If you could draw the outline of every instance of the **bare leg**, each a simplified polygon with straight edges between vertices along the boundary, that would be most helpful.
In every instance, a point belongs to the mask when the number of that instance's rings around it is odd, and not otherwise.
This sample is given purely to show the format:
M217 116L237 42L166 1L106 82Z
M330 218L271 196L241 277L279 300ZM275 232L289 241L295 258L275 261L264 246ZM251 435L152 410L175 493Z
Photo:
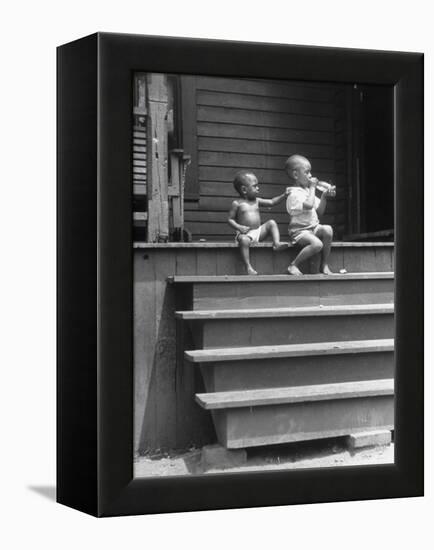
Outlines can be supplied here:
M273 250L276 251L288 248L288 243L280 243L280 233L277 224L274 220L268 220L264 225L261 230L259 240L262 241L270 234L272 239L273 245Z
M328 265L328 260L330 253L331 249L331 245L333 237L333 228L329 225L320 225L315 235L323 242L323 247L321 256L320 271L325 274L333 274Z
M298 266L303 262L311 257L315 254L319 253L323 248L323 243L317 237L310 233L306 233L301 237L297 243L298 246L303 247L288 268L288 272L293 275L300 275L301 273Z
M251 240L248 236L240 235L238 239L240 250L241 256L245 266L247 274L252 275L257 275L257 273L254 269L250 263L250 248Z

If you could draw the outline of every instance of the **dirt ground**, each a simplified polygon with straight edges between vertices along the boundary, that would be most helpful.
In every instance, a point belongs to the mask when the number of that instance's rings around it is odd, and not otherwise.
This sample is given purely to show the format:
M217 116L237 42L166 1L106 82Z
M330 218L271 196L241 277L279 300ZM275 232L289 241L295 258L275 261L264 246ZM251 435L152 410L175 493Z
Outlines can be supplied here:
M394 463L394 445L369 447L354 451L349 451L343 438L311 442L255 448L247 450L247 461L242 466L232 467L219 467L204 470L201 464L201 449L191 449L187 452L156 454L152 456L136 457L134 463L134 477L145 477L211 474L233 472L243 472L305 468L313 468L370 465Z

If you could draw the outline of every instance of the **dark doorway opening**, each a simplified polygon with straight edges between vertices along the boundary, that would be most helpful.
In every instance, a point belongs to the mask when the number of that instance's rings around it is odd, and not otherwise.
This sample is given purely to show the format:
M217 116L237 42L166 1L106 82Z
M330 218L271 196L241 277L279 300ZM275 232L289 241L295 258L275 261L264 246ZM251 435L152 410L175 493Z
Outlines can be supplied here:
M351 211L350 230L353 235L368 235L378 233L383 237L388 235L393 240L394 218L394 96L393 87L389 87L369 85L354 85L352 102L353 120L353 172L355 176L353 180L351 192Z

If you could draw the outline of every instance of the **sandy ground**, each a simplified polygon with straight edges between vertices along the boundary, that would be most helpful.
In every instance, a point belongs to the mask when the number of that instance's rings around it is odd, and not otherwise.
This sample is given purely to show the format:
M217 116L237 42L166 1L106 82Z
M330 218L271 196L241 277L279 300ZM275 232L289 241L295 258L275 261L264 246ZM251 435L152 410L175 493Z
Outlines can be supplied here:
M201 463L201 449L192 449L184 453L176 453L158 454L153 456L137 457L134 462L134 473L135 477L194 475L234 472L240 472L293 469L369 465L394 463L394 448L393 443L383 447L370 447L351 452L346 447L343 439L330 439L328 440L257 448L248 450L246 463L242 466L232 467L222 467L203 470Z

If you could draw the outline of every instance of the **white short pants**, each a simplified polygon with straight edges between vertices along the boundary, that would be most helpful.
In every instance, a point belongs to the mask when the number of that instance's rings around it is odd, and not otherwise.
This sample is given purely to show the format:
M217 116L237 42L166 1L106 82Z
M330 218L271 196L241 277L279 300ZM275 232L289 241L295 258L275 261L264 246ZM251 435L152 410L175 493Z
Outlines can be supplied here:
M236 235L235 240L238 244L240 235L245 235L251 239L252 244L255 244L259 242L261 231L264 226L264 224L259 227L255 229L250 230L246 233L237 232Z
M320 227L320 224L318 224L313 227L311 227L304 229L303 228L296 230L289 231L289 235L291 243L292 244L297 244L297 243L303 236L307 234L311 234L316 235L316 234Z

